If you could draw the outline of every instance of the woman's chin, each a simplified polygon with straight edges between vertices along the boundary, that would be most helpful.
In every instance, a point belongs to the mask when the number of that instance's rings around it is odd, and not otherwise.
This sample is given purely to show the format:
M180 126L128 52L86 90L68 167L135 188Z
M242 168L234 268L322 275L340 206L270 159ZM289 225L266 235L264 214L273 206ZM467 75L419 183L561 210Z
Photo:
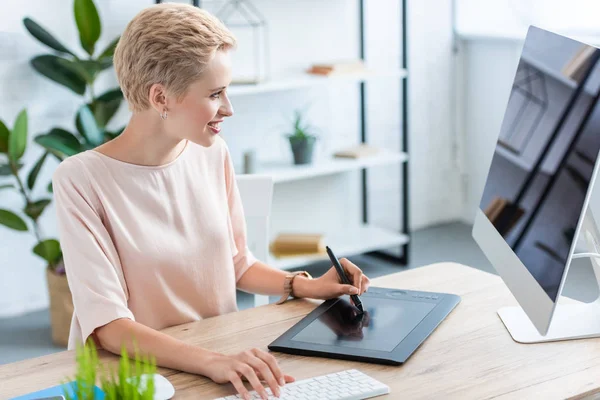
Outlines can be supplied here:
M198 138L194 138L192 141L195 143L204 147L209 147L213 145L217 139L217 135L205 135L202 137Z

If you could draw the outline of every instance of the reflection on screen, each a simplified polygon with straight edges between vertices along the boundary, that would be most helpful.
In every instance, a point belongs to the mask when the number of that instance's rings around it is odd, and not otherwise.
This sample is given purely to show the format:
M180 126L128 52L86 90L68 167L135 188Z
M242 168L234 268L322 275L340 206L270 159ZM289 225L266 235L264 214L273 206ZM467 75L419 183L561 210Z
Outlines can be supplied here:
M436 305L431 303L373 298L367 298L363 303L365 312L360 316L355 308L346 298L340 298L336 303L297 334L290 340L322 345L350 347L361 349L390 352L404 339Z
M550 298L555 302L586 195L600 146L600 109L597 105L597 97L600 84L599 49L532 27L528 33L518 66L480 205L481 209Z

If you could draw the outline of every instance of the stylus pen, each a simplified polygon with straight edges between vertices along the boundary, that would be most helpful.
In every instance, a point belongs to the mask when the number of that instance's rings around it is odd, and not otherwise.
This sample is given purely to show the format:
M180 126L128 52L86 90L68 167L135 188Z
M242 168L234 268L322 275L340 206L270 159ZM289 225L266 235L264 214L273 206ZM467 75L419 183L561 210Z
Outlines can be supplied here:
M344 270L337 258L333 253L331 249L326 245L326 250L331 261L339 275L343 284L351 285L350 281L346 275ZM359 299L358 295L350 295L351 299L353 300L354 304L360 311L362 313L364 312L361 300Z

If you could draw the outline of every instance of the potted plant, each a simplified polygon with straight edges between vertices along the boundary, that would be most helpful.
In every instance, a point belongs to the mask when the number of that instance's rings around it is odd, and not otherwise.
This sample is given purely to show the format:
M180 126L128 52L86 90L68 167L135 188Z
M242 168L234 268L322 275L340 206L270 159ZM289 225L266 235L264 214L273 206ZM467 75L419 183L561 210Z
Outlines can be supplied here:
M153 357L141 356L136 347L134 354L134 361L133 366L130 362L126 349L122 347L121 356L117 371L101 364L98 359L96 347L92 339L83 346L79 345L76 351L76 372L75 379L68 383L63 383L63 392L67 400L93 400L101 398L107 400L153 400L155 391L154 380L146 378L156 373L156 362ZM101 390L95 385L99 379Z
M60 305L72 313L73 309L69 291L67 296L60 294L69 289L66 282L56 281L55 277L65 274L62 259L62 254L58 240L54 238L44 239L38 221L40 217L52 200L46 196L35 200L32 196L32 192L47 154L46 152L29 171L26 181L21 178L19 171L24 165L20 162L26 151L28 132L28 119L26 110L22 110L18 115L12 129L9 129L0 119L0 153L4 154L7 160L7 164L0 164L0 175L13 177L15 182L0 185L0 190L14 189L23 197L23 205L22 212L30 222L29 226L18 214L6 209L0 209L0 224L14 230L23 232L30 231L35 235L37 241L32 251L46 262L47 270L48 286L57 288L50 295L53 340L57 343L66 345L62 338L68 338L70 323L70 315L56 313Z
M74 0L74 17L79 33L81 45L86 55L81 57L66 47L38 23L29 18L23 20L26 29L32 36L52 50L52 54L38 55L31 60L32 67L39 73L84 98L84 103L78 110L74 119L76 129L73 133L58 126L35 137L34 141L46 150L30 170L27 180L27 189L31 190L46 159L51 156L61 161L65 158L95 147L118 136L124 128L111 131L106 127L120 106L124 96L119 88L109 90L99 96L95 95L94 84L100 73L112 67L112 60L119 36L98 53L95 47L101 33L100 19L93 0ZM27 115L24 111L17 120L13 129L9 131L6 125L0 126L0 151L8 155L8 163L0 162L0 176L13 175L17 185L4 185L4 189L14 187L23 195L25 204L23 213L29 217L38 241L33 251L47 262L47 274L50 302L50 312L53 341L59 345L67 345L73 307L71 295L66 279L60 244L57 239L43 239L36 221L51 201L50 197L33 201L18 173L23 166L19 161L27 144ZM24 221L14 213L3 209L0 223L10 228L23 231L29 229ZM48 183L47 191L52 193L52 186ZM8 151L12 142L12 152Z
M297 110L295 112L295 117L293 121L293 131L286 135L289 141L293 155L295 165L310 164L312 161L314 146L318 136L313 135L314 128L305 122L301 111Z

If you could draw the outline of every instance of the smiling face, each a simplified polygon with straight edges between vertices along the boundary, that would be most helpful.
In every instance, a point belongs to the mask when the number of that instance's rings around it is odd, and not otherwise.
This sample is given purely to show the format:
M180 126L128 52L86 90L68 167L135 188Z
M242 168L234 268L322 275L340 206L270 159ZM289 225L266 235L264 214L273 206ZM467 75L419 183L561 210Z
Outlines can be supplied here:
M200 79L191 84L185 96L179 102L173 97L168 96L167 103L167 118L164 122L169 136L181 139L187 139L202 146L209 147L214 143L216 136L221 132L221 124L225 118L233 115L233 109L228 97L226 90L231 81L231 58L228 50L219 50L208 64Z

